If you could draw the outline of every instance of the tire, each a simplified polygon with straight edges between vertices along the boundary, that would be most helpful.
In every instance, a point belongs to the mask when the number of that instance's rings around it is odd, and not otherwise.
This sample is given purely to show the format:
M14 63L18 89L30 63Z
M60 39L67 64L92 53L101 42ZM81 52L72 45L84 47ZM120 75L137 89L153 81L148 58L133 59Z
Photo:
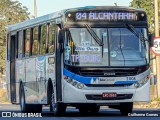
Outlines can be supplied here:
M31 106L27 104L26 105L25 99L24 88L22 84L20 86L20 90L19 88L20 92L20 104L21 112L24 113L28 113L30 109Z
M128 102L130 103L121 103L120 105L120 109L121 115L128 115L128 113L132 113L133 107L133 102Z
M51 112L56 116L61 116L65 114L66 110L66 105L63 103L55 103L55 99L53 89L50 94L49 92L50 103L49 101L50 105L50 112Z
M90 108L90 112L95 113L99 112L100 108L100 106L95 105L91 107Z
M42 111L42 105L38 104L26 104L25 99L24 88L22 84L21 83L20 87L19 91L20 90L19 94L20 92L20 101L19 99L20 103L20 108L22 113L32 113L30 112L35 113L41 113Z

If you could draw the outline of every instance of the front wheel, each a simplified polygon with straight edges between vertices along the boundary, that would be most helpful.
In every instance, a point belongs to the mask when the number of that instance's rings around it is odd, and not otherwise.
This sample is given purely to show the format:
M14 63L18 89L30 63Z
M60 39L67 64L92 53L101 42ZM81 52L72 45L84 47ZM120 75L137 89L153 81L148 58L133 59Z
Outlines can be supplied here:
M128 113L132 113L133 107L133 102L128 102L130 103L120 103L120 111L122 115L128 115Z
M55 98L53 90L52 90L50 94L50 112L53 112L55 116L61 116L65 114L66 109L66 105L63 103L57 103L55 102Z

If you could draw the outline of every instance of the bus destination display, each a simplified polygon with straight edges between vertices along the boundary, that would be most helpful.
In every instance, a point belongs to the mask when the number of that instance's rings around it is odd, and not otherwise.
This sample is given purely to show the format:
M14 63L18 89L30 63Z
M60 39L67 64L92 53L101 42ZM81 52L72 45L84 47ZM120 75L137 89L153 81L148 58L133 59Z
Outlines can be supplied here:
M76 13L75 14L75 20L78 21L84 20L85 22L85 20L90 21L95 21L97 20L102 21L100 20L105 21L119 21L124 20L135 21L136 19L136 14L132 12L78 12Z

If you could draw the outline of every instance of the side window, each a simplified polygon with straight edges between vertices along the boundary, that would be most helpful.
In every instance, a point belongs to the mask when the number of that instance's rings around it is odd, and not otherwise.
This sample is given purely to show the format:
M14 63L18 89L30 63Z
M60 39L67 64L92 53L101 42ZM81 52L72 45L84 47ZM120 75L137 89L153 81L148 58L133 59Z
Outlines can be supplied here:
M38 55L38 27L34 27L36 28L33 28L33 35L32 48L32 55Z
M46 46L47 32L47 25L45 24L46 25L42 25L41 28L40 43L40 54L45 54L46 52Z
M11 37L9 33L7 36L7 60L10 60L10 42L11 38L9 37Z
M25 57L29 57L30 47L30 37L31 39L30 34L30 29L26 29L28 30L25 30Z
M23 31L19 31L21 32L18 32L18 58L22 58L22 49L23 35Z
M53 53L55 50L54 51L55 47L54 45L55 39L55 24L53 23L52 22L49 26L49 37L48 50L49 53Z

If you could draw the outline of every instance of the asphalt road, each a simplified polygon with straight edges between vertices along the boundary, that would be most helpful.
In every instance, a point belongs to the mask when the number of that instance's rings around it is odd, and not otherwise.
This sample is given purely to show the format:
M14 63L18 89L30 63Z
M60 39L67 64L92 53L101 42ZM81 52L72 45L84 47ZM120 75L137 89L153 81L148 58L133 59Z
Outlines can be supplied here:
M26 119L37 120L42 119L49 120L47 119L58 120L120 120L118 119L127 120L158 120L158 119L160 120L160 108L158 109L134 109L132 113L128 116L121 116L121 115L119 111L120 110L110 109L106 107L101 107L101 109L99 113L94 113L94 114L89 113L84 115L84 114L79 113L79 112L77 109L69 107L67 110L66 114L62 117L55 117L51 112L50 114L49 109L47 106L43 107L43 111L41 115L40 114L36 115L41 117L29 117L31 118L25 117L17 117L19 113L21 115L19 105L7 104L0 104L0 120L3 119L11 120L16 119ZM11 114L11 117L1 117L3 116L7 115L5 114Z

